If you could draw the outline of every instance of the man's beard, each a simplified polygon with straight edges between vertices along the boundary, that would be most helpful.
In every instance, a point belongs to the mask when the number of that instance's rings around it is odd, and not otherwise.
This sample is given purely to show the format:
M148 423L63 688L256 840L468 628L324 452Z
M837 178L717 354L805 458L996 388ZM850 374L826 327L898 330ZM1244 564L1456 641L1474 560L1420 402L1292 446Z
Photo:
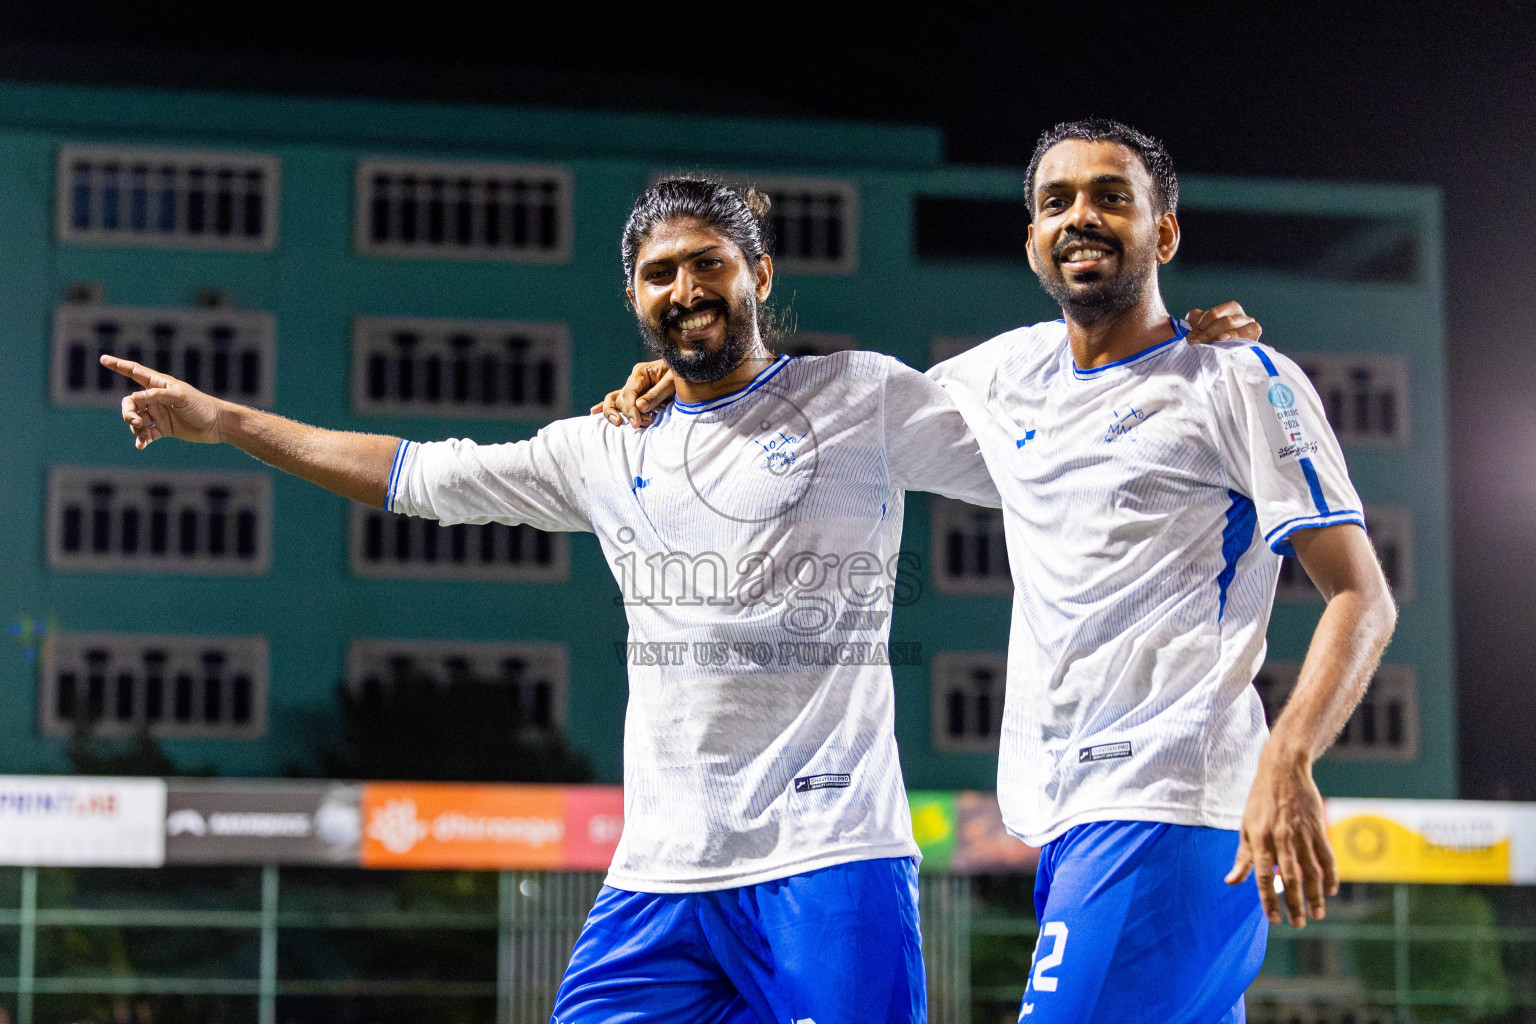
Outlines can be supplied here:
M653 323L643 316L639 317L639 328L648 348L653 355L663 359L680 379L693 383L706 383L721 379L737 368L754 350L757 344L756 323L758 310L755 296L749 294L728 305L724 300L706 300L687 310L674 306L664 312L658 323ZM720 347L713 351L700 347L686 352L670 337L669 330L678 320L711 309L718 310L725 319L725 337Z
M1037 275L1043 288L1059 304L1069 319L1079 324L1095 324L1120 317L1134 309L1140 301L1151 275L1151 269L1155 264L1155 252L1151 246L1129 249L1102 236L1065 231L1047 258L1049 265L1047 271ZM1090 282L1068 283L1059 259L1068 248L1088 244L1107 248L1119 255L1119 272L1111 278L1098 274L1098 279Z

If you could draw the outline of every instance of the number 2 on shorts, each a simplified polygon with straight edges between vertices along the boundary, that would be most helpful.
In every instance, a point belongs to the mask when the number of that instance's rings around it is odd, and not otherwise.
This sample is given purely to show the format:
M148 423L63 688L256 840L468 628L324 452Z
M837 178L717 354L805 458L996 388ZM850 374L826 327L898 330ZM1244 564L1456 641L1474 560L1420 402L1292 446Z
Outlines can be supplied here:
M1053 921L1043 924L1037 944L1037 956L1032 977L1032 986L1036 991L1053 992L1057 989L1058 979L1045 973L1061 964L1069 932L1066 923L1059 921ZM1048 937L1054 940L1050 952L1043 956L1038 956L1041 944Z

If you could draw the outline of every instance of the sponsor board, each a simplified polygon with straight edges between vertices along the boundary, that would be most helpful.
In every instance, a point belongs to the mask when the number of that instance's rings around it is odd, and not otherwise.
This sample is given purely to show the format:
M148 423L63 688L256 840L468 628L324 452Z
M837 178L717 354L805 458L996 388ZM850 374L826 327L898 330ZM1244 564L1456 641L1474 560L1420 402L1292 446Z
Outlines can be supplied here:
M1536 806L1527 804L1463 801L1330 799L1327 803L1328 832L1341 879L1349 881L1479 884L1536 884Z
M620 786L562 786L565 826L563 867L574 870L605 871L609 868L622 832L624 818L623 795Z
M164 830L167 786L163 779L26 776L0 776L0 864L34 866L88 866L159 867L165 860Z
M957 818L958 838L957 849L952 865L952 871L964 874L1001 873L1032 873L1036 870L1040 852L1038 848L1028 846L1007 831L996 796L993 792L963 791L957 794Z
M169 780L165 825L167 863L327 864L357 866L362 828L359 786L335 782L310 782L198 780Z
M561 787L406 783L364 783L362 789L363 835L360 855L363 866L383 868L451 868L487 870L556 869L564 867L565 813Z
M921 869L925 872L968 874L1033 872L1038 862L1039 850L1025 844L1006 831L995 794L981 791L914 791L909 794L914 836L923 855Z

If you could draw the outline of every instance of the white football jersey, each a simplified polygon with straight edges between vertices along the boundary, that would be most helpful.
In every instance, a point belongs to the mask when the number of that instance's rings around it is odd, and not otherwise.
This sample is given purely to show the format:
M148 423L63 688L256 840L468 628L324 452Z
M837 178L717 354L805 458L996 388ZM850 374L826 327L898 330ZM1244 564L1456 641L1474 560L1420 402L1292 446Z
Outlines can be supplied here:
M1313 386L1294 363L1266 346L1242 342L1192 346L1182 340L1188 326L1175 321L1176 338L1118 362L1089 370L1077 368L1061 320L1008 332L930 370L955 398L975 434L1002 496L1009 556L1015 589L998 781L998 796L1009 831L1036 846L1085 821L1128 819L1238 829L1267 729L1260 701L1250 683L1261 665L1281 554L1291 554L1288 538L1299 529L1345 523L1363 524L1362 508Z
M905 490L922 489L997 507L999 498L970 430L943 387L888 356L847 351L823 358L780 358L741 390L708 403L668 405L645 431L612 426L601 415L557 421L526 442L481 446L464 440L402 445L391 478L388 508L449 523L527 523L543 530L596 532L627 609L629 693L624 739L625 827L607 881L613 887L642 892L692 891L741 886L854 860L917 855L894 736L889 618L915 568L898 557Z

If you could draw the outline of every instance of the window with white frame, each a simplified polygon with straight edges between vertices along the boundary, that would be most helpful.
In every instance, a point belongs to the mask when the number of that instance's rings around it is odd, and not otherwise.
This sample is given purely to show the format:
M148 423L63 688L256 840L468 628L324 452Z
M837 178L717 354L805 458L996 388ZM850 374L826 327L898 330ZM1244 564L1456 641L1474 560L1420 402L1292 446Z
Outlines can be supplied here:
M250 153L87 145L64 145L58 153L55 232L61 241L107 244L145 245L168 248L264 251L274 248L277 232L281 165L276 157Z
M1408 395L1408 370L1406 356L1377 353L1317 353L1293 353L1293 358L1308 376L1322 401L1327 418L1341 444L1349 446L1406 447L1409 442Z
M458 524L444 527L436 521L401 515L353 503L350 514L351 568L356 575L367 578L398 578L436 580L487 580L533 582L553 582L569 578L569 534L540 531L531 526L494 523L480 525Z
M261 575L270 563L272 504L270 475L263 473L223 473L129 470L60 466L50 471L48 492L47 543L50 568L67 570L142 571L202 575Z
M53 634L45 646L39 685L39 727L45 736L67 736L83 730L95 735L128 736L145 732L162 737L253 738L266 732L269 667L266 641L263 637L65 633Z
M1413 761L1417 758L1420 745L1420 725L1416 675L1412 666L1383 664L1376 671L1362 700L1350 717L1339 737L1324 756L1333 760ZM1281 712L1295 685L1301 665L1296 662L1272 661L1265 664L1253 682L1263 704L1267 721L1272 725Z
M764 177L752 179L752 183L771 200L768 221L772 237L772 251L776 269L786 273L849 274L857 268L858 216L858 192L856 184L847 180L807 177Z
M957 500L935 495L930 498L931 562L935 584L941 593L965 596L1005 595L1013 591L1001 510L981 507Z
M360 414L551 420L569 411L570 365L569 333L564 325L503 320L464 320L359 316L353 329L352 406Z
M561 263L570 258L572 225L572 176L564 167L515 163L474 163L381 159L363 159L356 168L354 241L358 252L367 255Z
M557 732L564 729L568 686L568 655L565 647L555 644L516 642L469 642L398 640L365 640L352 643L347 660L347 685L356 696L365 700L380 697L390 686L404 678L425 678L442 685L465 680L509 687L525 723L535 730Z
M931 663L931 733L934 749L941 752L995 752L998 748L1007 670L1006 655L986 652L938 652Z
M57 306L53 318L51 393L54 404L117 408L123 397L141 385L100 365L100 355L117 355L174 376L214 396L264 408L272 405L275 350L273 317L269 313L214 307L130 307L68 302Z

